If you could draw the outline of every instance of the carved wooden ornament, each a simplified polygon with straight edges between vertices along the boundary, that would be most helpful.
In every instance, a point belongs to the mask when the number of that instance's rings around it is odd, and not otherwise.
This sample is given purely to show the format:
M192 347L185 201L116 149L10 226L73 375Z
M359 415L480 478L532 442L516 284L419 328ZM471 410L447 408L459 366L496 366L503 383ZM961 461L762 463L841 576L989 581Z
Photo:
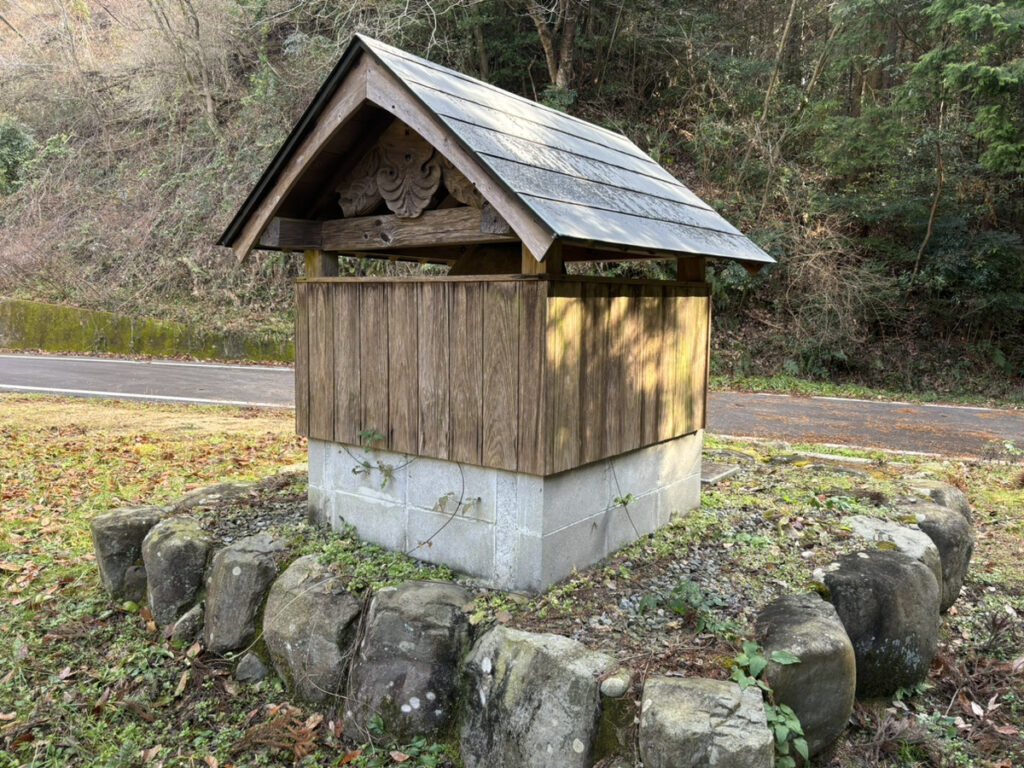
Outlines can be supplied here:
M338 189L339 195L339 204L345 217L361 216L371 214L382 200L382 196L378 188L376 177L377 172L380 166L380 151L375 145L355 167L346 183Z
M376 174L377 187L389 209L399 218L416 218L424 211L440 186L442 171L433 147L412 131L408 126L396 121L382 136L378 144L381 162Z
M483 206L484 198L477 188L449 161L441 156L440 161L442 169L444 185L450 194L463 204L478 208Z

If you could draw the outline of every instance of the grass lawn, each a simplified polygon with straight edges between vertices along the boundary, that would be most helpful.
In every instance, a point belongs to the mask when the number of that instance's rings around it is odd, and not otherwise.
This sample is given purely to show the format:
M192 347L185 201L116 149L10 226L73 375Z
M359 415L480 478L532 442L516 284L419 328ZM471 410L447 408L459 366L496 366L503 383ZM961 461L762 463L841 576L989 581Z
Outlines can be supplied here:
M0 766L144 766L375 765L452 766L453 749L424 742L370 745L346 743L333 709L292 706L274 678L252 687L233 682L230 663L193 648L176 648L132 606L115 604L103 593L92 557L87 523L95 514L120 505L168 501L195 487L219 481L262 478L305 460L305 442L293 435L291 412L111 402L6 394L0 404ZM926 684L895 701L859 704L851 728L825 766L932 766L1008 768L1023 765L1024 695L1024 498L1020 465L946 462L853 452L861 471L810 467L822 459L779 461L781 454L822 448L725 442L708 437L708 449L745 451L755 457L741 472L705 494L702 508L534 599L479 591L471 621L480 629L495 621L529 629L560 632L615 654L641 675L674 672L725 677L758 608L776 594L813 587L812 567L851 545L836 519L851 512L884 516L887 507L865 501L862 490L893 500L914 474L950 480L965 487L975 507L976 551L964 595L943 623L939 657ZM304 534L307 548L324 547L360 589L417 572L398 560L340 536ZM302 503L302 475L275 490L285 502Z

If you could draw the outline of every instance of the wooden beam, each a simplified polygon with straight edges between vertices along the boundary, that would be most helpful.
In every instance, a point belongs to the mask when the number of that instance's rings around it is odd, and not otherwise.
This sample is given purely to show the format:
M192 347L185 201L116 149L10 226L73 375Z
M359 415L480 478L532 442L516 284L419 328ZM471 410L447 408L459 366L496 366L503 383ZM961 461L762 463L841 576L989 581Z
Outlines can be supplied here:
M321 249L321 230L322 222L297 219L274 218L261 235L259 242L259 247L264 249L286 251L293 251L315 249Z
M706 259L702 257L680 257L677 261L677 280L681 282L705 282L706 278Z
M450 262L469 252L458 247L495 243L518 243L517 239L507 226L503 232L481 232L482 211L471 206L428 211L414 219L403 219L393 215L370 216L322 221L280 218L273 219L260 238L259 246L265 249L286 251L317 250L339 253L381 252L380 256L394 255L403 258ZM423 255L402 252L411 248L425 248Z
M463 245L485 243L515 242L517 238L510 231L504 234L481 232L481 210L470 207L448 209L427 211L415 219L402 219L393 215L373 216L326 221L322 223L321 245L324 251L339 252L354 252L445 245Z
M287 195L293 188L308 165L314 160L330 139L358 110L365 103L367 93L366 84L367 56L362 56L360 60L351 70L318 119L316 126L302 142L286 165L281 170L275 183L267 192L258 208L250 216L239 235L231 245L239 261L243 260L257 243Z
M524 243L521 253L521 273L529 275L560 275L564 273L564 266L562 256L562 249L560 243L554 243L550 249L543 261L539 261Z
M520 254L518 244L499 244L493 245L476 246L469 250L458 259L448 272L449 276L495 274L508 275L517 273L520 266Z
M304 251L305 271L306 278L333 277L338 276L338 256L334 254L326 254L317 249L308 249Z

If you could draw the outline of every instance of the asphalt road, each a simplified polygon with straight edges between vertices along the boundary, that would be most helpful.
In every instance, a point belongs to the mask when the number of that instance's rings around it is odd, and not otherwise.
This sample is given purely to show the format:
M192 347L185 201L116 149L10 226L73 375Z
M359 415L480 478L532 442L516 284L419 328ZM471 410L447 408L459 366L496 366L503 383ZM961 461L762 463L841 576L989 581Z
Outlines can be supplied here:
M63 395L268 407L292 407L294 403L294 373L291 368L178 362L166 360L142 361L102 358L7 354L0 354L0 393L7 391L40 392Z
M709 398L709 431L717 434L943 454L951 456L983 456L993 443L1010 440L1024 448L1024 412L960 406L910 404L772 394L713 392ZM69 395L268 407L293 407L294 375L290 368L273 367L12 354L0 354L0 393L14 391Z

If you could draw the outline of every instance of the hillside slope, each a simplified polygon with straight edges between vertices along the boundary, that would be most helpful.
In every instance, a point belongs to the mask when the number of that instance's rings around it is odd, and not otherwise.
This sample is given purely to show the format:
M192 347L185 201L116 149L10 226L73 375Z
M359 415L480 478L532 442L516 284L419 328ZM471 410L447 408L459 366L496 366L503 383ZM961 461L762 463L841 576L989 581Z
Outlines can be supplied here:
M370 0L341 4L272 0L0 0L0 294L174 319L203 326L256 328L287 336L295 258L261 252L242 265L212 244L354 32L360 31L626 133L780 261L754 279L737 268L713 268L709 276L716 294L718 370L747 374L776 371L906 388L977 389L1007 397L1024 397L1024 71L1020 47L1024 2L770 0L714 5L647 0L635 3L517 0ZM381 267L353 261L344 267L354 272Z

